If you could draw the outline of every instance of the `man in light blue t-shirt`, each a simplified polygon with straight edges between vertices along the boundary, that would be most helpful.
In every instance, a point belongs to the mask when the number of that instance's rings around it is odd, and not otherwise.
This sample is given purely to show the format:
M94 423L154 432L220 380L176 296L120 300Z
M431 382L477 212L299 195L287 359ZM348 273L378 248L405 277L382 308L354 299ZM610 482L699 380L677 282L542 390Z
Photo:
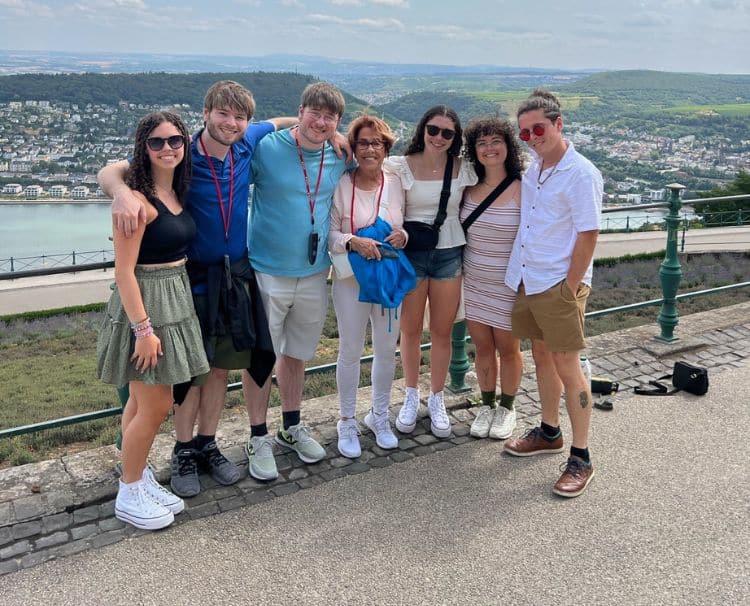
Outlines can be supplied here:
M312 437L300 417L305 361L312 358L320 338L326 316L328 299L326 281L330 264L327 252L327 238L332 197L336 184L348 165L336 155L328 142L335 134L345 107L343 95L329 83L313 83L303 91L299 111L299 126L267 135L259 143L252 160L254 189L248 233L249 254L269 321L269 327L277 359L276 372L282 404L283 426L276 435L276 442L296 452L302 461L313 464L325 457L325 450ZM259 387L247 373L243 373L243 384L249 405L251 436L246 448L250 475L261 480L274 480L278 474L272 450L273 438L267 433L266 418L271 382Z

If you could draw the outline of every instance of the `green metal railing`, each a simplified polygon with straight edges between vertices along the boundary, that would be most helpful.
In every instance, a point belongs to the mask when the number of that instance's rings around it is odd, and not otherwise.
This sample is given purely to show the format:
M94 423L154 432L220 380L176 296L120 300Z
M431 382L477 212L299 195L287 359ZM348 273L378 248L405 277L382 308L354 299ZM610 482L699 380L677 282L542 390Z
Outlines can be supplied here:
M624 312L650 306L661 305L657 319L662 333L656 338L665 342L677 341L674 331L679 321L676 301L718 293L750 286L749 281L678 295L677 291L682 275L677 249L678 234L682 220L679 215L681 206L686 203L708 203L739 199L750 199L750 195L734 196L683 201L679 198L684 186L675 183L668 186L671 192L669 202L650 205L639 205L638 208L651 207L664 207L668 204L669 211L665 219L667 230L666 254L659 271L662 288L663 298L615 307L586 313L586 318L596 318L611 314ZM455 393L464 392L470 390L464 380L470 364L464 347L467 341L465 321L454 324L452 336L453 353L449 369L450 383L446 388ZM8 429L0 430L0 439L12 437L118 415L123 411L121 406ZM337 366L334 362L305 369L306 376L334 371ZM228 385L228 391L241 390L241 382ZM122 388L119 392L123 407L127 396L127 390ZM361 357L361 362L372 362L373 355ZM431 343L421 344L422 351L430 349Z

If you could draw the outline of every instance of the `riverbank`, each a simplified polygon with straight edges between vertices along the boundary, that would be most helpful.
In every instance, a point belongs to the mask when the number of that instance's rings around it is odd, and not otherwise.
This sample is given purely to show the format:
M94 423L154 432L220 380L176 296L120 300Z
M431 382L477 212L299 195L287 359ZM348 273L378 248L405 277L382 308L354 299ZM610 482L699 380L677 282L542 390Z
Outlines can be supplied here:
M104 198L75 199L65 198L52 198L24 199L0 199L0 205L27 205L50 204L98 204L109 205L111 200Z

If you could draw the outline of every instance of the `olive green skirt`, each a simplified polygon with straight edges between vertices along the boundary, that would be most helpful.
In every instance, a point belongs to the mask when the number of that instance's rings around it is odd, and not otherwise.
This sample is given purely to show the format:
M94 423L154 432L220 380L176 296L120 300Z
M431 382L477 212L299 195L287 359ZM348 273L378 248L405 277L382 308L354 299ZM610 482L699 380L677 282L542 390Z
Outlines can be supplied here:
M140 381L147 384L173 385L186 382L209 372L198 320L195 312L188 278L184 265L152 268L136 266L135 273L146 312L151 321L155 335L160 339L163 353L155 367L142 372L138 371L130 359L134 352L135 340L117 286L109 300L97 341L97 376L105 383L121 386L133 381Z

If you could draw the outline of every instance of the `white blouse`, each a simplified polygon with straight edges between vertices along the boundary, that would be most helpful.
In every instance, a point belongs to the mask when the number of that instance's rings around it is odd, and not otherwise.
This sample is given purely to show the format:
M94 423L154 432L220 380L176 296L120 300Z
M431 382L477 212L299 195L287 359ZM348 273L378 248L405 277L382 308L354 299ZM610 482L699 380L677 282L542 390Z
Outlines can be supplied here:
M438 211L443 180L418 180L414 178L405 156L394 156L386 159L384 163L384 171L395 173L400 177L405 193L404 221L419 221L432 224L435 219ZM459 220L459 209L465 187L476 184L478 180L471 162L464 158L459 158L460 163L457 177L452 180L451 189L446 211L447 216L440 230L437 248L441 249L461 246L466 243L464 233Z

